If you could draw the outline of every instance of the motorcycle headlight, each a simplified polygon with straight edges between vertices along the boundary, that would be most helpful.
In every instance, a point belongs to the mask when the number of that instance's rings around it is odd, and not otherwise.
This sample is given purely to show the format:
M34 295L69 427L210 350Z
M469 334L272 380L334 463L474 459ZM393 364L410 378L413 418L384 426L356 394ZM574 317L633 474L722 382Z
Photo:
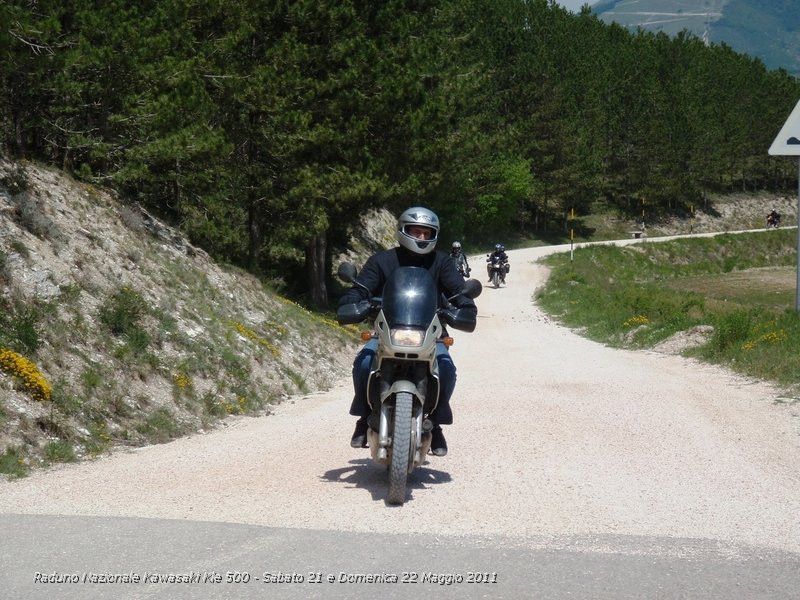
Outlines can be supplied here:
M424 339L424 331L416 329L402 328L390 329L390 336L393 345L400 346L421 346Z

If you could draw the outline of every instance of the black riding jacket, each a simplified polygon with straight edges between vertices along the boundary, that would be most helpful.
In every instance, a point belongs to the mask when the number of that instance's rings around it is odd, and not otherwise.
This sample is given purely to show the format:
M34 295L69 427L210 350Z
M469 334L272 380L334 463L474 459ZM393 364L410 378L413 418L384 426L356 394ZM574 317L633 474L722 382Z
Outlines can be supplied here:
M398 247L377 253L368 259L356 280L370 290L370 295L363 289L355 285L345 292L339 300L339 306L358 302L381 294L389 275L397 268L401 266L422 267L427 269L436 283L440 294L444 293L447 298L455 296L451 302L456 308L465 310L463 314L472 314L474 319L477 315L477 308L473 300L460 294L464 284L464 279L457 271L454 263L448 254L438 251L422 255L414 254L403 247ZM440 297L440 308L446 308L443 303Z
M466 255L462 252L456 253L451 252L450 255L457 269L457 270L463 267L463 270L466 272L470 271L470 269Z

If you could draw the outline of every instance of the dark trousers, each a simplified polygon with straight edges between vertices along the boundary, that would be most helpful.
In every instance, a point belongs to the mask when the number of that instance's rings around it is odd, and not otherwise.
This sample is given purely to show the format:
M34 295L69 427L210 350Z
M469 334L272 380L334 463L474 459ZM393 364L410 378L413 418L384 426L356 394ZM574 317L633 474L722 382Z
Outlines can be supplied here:
M446 346L442 342L437 342L436 358L438 366L440 389L438 403L436 408L430 417L433 422L440 425L452 424L453 416L449 401L455 387L456 379L456 368ZM354 416L365 417L370 414L370 409L367 399L367 384L372 363L377 350L377 340L371 339L361 350L356 357L353 366L353 378L355 395L349 413Z

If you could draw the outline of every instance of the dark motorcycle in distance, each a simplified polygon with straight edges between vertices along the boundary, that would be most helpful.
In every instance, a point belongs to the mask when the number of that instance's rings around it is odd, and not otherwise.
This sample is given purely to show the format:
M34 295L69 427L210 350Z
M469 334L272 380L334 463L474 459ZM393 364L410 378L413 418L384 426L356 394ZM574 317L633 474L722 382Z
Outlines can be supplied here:
M505 285L505 276L510 270L508 262L503 260L498 257L492 257L491 255L487 255L487 261L489 263L489 278L492 284L495 288L499 288L501 283Z
M405 500L407 476L415 468L422 464L431 446L433 423L428 417L436 408L440 391L436 344L440 339L448 346L452 344L452 338L442 338L443 322L454 328L470 332L474 330L474 321L466 322L459 318L449 299L443 297L445 308L439 308L439 297L436 284L427 269L416 267L399 267L392 272L384 286L382 296L339 307L336 316L341 324L359 323L369 318L374 320L374 331L364 340L377 339L377 348L367 385L368 402L372 411L368 421L367 439L373 461L388 467L389 481L387 503L403 504ZM343 281L358 285L356 267L345 262L338 268L338 275ZM480 295L483 286L476 280L467 280L459 293L473 299Z
M777 229L780 225L781 216L778 214L772 213L768 215L767 214L766 223L767 228L775 228Z

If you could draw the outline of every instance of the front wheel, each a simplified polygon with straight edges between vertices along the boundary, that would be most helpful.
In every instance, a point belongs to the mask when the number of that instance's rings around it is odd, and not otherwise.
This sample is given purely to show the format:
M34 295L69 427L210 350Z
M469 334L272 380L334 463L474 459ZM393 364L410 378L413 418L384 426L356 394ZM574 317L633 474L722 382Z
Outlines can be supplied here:
M411 439L412 413L413 402L412 395L407 392L398 392L395 397L395 404L392 439L392 456L389 471L389 485L387 501L391 504L403 504L406 496L406 485L409 466Z
M499 288L500 286L500 276L498 270L494 270L494 271L492 275L492 282L495 288Z

